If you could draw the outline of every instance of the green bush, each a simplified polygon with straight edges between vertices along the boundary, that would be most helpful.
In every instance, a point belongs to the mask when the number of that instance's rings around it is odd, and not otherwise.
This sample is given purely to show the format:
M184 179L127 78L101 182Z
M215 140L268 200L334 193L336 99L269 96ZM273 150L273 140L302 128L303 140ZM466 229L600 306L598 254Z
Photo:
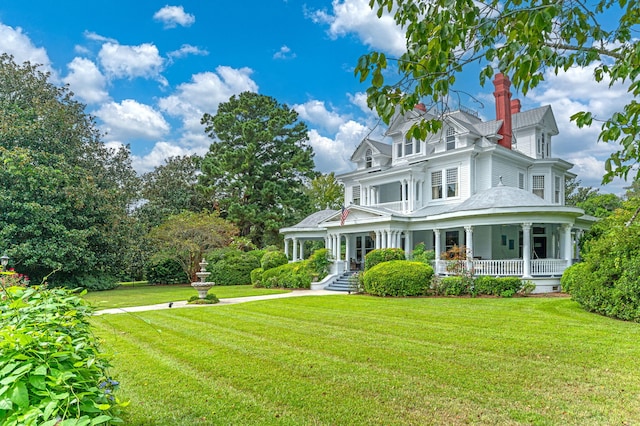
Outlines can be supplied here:
M260 264L263 270L267 271L268 270L288 263L287 257L284 252L278 251L267 251L262 257Z
M403 260L393 260L380 263L372 267L364 273L363 280L364 291L370 294L380 296L417 296L426 294L430 285L434 272L432 267L423 263Z
M329 269L331 264L331 260L329 258L329 251L326 249L319 249L315 250L307 260L307 264L308 268L312 274L317 275L318 280L321 280L329 274Z
M250 274L251 282L252 285L257 288L259 287L263 287L262 282L262 277L264 270L261 268L257 268L253 270L252 270Z
M592 230L597 237L588 240L585 244L583 256L585 266L569 267L569 274L564 283L568 285L571 295L584 309L618 319L640 322L640 219L637 215L637 211L640 207L640 198L633 198L624 203L623 208L617 210L604 220L596 224Z
M520 278L516 277L502 277L482 276L478 276L474 279L471 294L476 295L491 295L505 297L510 297L522 291L524 284Z
M207 294L204 299L200 299L199 295L195 295L189 298L188 301L189 304L214 304L219 303L219 300L215 294Z
M565 270L561 278L562 291L571 294L573 288L580 286L582 282L590 278L589 264L581 262L574 264Z
M440 277L435 280L431 289L435 295L448 296L458 296L471 294L472 290L472 282L468 277L462 276L448 276L444 277Z
M151 259L146 269L147 281L151 284L184 284L190 282L189 278L184 271L179 261L174 258L162 256L158 256Z
M402 249L396 248L388 248L384 249L376 249L369 252L365 257L365 271L375 266L380 263L395 260L405 260L405 253Z
M69 289L76 289L81 288L90 291L100 291L113 289L119 286L117 277L107 274L98 272L93 274L81 274L71 277L67 277L63 279L58 279L52 281L52 285L65 287Z
M109 360L99 349L97 339L92 333L89 321L93 311L84 300L70 290L62 288L14 287L5 287L0 302L0 424L5 426L22 425L38 425L42 426L65 425L113 424L121 422L116 416L118 408L125 405L113 394L119 383L108 376Z
M424 243L419 243L414 249L412 253L412 260L417 261L431 265L431 262L435 260L435 250L426 250Z
M210 257L206 256L209 263L207 270L210 274L206 281L212 281L221 286L236 285L245 285L251 283L251 271L259 267L260 263L255 256L250 254L250 252L244 252L237 250L230 250L225 252L221 259L217 256Z
M261 286L267 288L289 288L298 289L302 288L307 289L311 287L312 275L308 268L307 261L301 261L286 264L273 268L264 271L262 274Z

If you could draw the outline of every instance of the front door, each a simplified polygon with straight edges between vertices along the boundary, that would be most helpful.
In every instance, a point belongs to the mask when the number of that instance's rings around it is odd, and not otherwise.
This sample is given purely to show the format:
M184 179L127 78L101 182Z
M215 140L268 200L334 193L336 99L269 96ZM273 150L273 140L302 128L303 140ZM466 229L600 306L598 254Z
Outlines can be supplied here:
M547 236L533 236L533 259L543 259L547 258Z

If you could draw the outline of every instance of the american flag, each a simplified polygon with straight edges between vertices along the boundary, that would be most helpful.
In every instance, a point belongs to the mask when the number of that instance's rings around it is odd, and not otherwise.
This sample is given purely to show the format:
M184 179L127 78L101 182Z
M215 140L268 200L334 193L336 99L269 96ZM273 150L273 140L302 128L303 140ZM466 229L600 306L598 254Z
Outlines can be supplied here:
M343 206L342 205L341 215L340 226L343 226L350 212L350 209Z

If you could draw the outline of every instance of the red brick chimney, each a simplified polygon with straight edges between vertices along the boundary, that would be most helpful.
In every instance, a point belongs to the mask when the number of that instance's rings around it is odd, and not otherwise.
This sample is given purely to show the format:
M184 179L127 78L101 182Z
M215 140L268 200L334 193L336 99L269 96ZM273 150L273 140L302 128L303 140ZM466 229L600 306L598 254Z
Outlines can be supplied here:
M512 137L512 119L511 115L512 111L511 96L510 87L511 83L508 77L505 76L501 73L497 73L493 81L495 88L494 94L496 106L496 120L502 120L503 124L498 132L502 137L502 139L498 141L498 144L506 148L511 149Z
M521 111L521 103L519 99L514 99L516 100L511 100L511 115L522 112Z
M414 108L423 112L426 112L426 106L422 103L417 103Z

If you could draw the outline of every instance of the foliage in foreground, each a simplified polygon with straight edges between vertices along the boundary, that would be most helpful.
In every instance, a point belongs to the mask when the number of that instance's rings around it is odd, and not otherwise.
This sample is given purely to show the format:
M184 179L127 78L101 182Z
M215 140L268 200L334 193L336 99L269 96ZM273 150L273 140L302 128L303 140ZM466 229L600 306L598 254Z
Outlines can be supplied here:
M119 383L108 376L110 363L105 354L100 351L97 339L92 333L88 320L93 312L85 301L69 290L14 286L6 286L0 294L0 423L5 426L20 425L52 426L57 424L72 425L89 425L122 423L116 415L118 408L125 405L113 394Z
M322 280L329 272L329 267L331 262L329 259L329 251L326 249L318 249L312 253L308 259L296 262L284 264L267 269L261 268L254 269L251 273L251 282L255 287L276 288L309 289L313 280ZM269 262L262 262L266 267L275 263ZM267 252L262 261L271 253Z
M363 82L370 77L371 86L367 89L368 103L388 123L399 105L400 114L412 110L416 104L426 98L430 109L446 110L448 100L456 98L456 80L468 69L476 67L480 85L493 76L495 69L511 77L515 87L525 95L543 81L546 73L558 74L579 67L592 74L595 81L603 85L628 84L627 102L622 111L611 111L609 116L597 117L590 112L578 112L571 117L579 127L589 126L594 122L603 122L598 140L619 144L605 163L603 182L607 183L618 177L625 179L630 172L637 177L640 154L640 105L636 100L640 93L637 28L639 19L637 1L615 0L597 0L587 3L570 1L526 2L510 0L433 0L429 1L371 0L370 4L379 14L390 13L397 25L405 30L406 50L396 61L375 50L361 57L355 71ZM412 136L423 140L427 133L437 131L442 124L437 120L417 123ZM391 61L396 62L400 80L388 84L388 66Z
M561 282L565 291L569 291L573 299L587 310L612 317L630 321L640 322L640 244L640 223L638 216L640 212L640 198L634 198L624 203L623 207L592 227L592 233L595 237L586 242L583 253L584 263L571 266L565 273Z
M397 248L383 248L381 249L376 249L369 252L365 257L365 271L375 266L380 263L395 260L405 260L405 253L403 249Z
M212 253L206 257L209 263L207 269L210 273L207 281L215 282L216 286L245 285L251 283L251 271L260 266L260 261L258 257L252 253L234 249L223 249L215 251L217 253Z

